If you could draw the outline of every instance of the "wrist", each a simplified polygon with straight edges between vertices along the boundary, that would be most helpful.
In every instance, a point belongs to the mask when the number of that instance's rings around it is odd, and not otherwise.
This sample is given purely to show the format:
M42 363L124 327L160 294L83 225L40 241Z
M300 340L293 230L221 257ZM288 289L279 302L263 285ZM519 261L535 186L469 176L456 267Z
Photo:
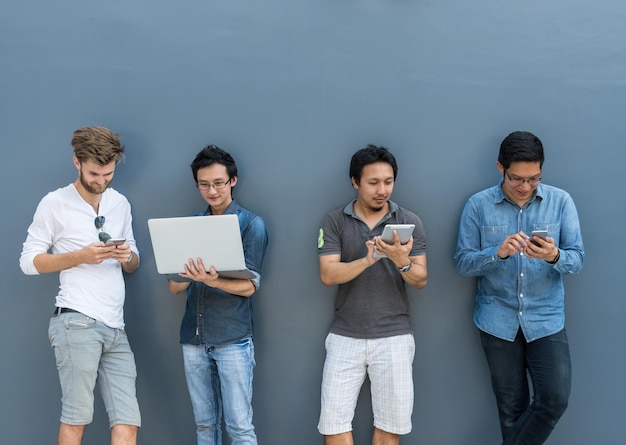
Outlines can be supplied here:
M557 247L557 252L553 259L549 261L547 260L545 261L549 264L556 264L560 258L560 251Z
M401 273L405 273L409 271L411 269L413 264L412 261L409 260L409 263L406 265L402 267L399 267L398 269Z

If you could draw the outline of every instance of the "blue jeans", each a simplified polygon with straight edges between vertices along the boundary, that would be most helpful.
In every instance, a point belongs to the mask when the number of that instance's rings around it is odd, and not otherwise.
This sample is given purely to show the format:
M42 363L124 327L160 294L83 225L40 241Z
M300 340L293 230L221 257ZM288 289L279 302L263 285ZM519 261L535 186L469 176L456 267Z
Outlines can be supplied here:
M197 429L197 445L222 445L222 415L232 445L257 445L257 439L252 421L253 413L251 402L253 371L255 365L253 341L249 336L232 344L220 346L182 344L186 380L191 400Z
M567 407L571 386L571 363L568 342L565 329L558 333L527 343L520 329L513 343L503 340L481 331L481 341L490 370L493 389L497 402L503 441L503 445L536 445L543 444L550 434ZM533 398L531 403L527 372L531 382Z

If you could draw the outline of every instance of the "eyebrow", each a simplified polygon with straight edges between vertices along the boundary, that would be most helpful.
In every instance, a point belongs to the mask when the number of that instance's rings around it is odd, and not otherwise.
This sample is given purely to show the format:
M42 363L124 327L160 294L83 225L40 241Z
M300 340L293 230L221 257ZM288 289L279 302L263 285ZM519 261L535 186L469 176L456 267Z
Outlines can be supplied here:
M220 177L219 178L215 178L213 181L213 183L218 182L225 182L229 179L225 179ZM203 179L198 179L198 183L211 183L211 181Z
M514 174L510 174L509 172L509 174L512 178L521 179L526 179L522 177ZM533 179L541 176L542 173L538 173L538 174L533 175L529 177L529 179Z

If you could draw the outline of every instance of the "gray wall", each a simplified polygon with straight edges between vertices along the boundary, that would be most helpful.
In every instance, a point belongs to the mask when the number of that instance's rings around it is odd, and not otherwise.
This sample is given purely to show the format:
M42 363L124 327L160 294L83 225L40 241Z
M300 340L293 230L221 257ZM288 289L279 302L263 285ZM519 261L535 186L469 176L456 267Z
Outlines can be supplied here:
M416 341L414 430L403 444L472 445L499 443L497 415L477 334L472 322L474 281L456 276L452 259L461 207L470 194L499 181L495 163L499 141L512 130L525 129L540 135L546 148L545 182L568 189L578 206L588 260L581 275L567 279L567 322L575 371L570 407L548 443L554 445L619 443L626 387L623 319L626 303L620 274L624 270L622 225L626 215L623 193L625 168L623 110L626 99L626 5L623 1L533 0L524 2L480 1L318 0L214 1L82 1L4 0L0 6L0 144L3 154L0 178L2 301L0 387L0 433L4 444L52 443L58 426L61 396L46 330L58 282L56 275L28 277L21 274L17 259L36 205L46 192L75 180L69 141L73 130L83 125L102 124L122 134L127 148L127 161L119 166L113 186L128 196L133 205L135 234L142 253L142 268L127 278L126 322L138 365L138 393L144 416L140 444L194 444L194 426L182 368L177 332L185 301L168 295L165 280L156 273L146 224L147 218L186 215L203 209L187 165L205 143L215 143L233 152L241 168L236 198L266 219L270 237L262 290L255 296L257 360L254 401L256 426L261 444L320 444L316 429L324 340L331 318L335 289L322 286L317 275L316 241L318 224L325 213L354 197L347 173L350 154L368 142L389 145L401 164L393 199L421 215L427 231L430 280L426 290L411 292ZM356 444L369 443L371 409L363 391L354 425ZM88 428L86 444L108 444L107 420L99 401L94 424Z

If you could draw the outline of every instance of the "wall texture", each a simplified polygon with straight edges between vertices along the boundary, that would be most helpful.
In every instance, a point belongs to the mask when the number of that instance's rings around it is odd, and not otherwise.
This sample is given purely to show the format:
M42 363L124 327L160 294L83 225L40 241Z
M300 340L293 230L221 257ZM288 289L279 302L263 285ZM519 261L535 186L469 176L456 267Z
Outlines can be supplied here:
M18 268L18 256L36 205L46 192L75 180L69 141L73 130L83 125L102 124L120 133L127 148L127 161L119 166L113 186L128 196L133 205L135 234L142 253L142 268L127 278L126 322L138 365L138 393L144 417L139 443L155 445L194 443L194 426L184 378L177 332L185 301L168 295L165 280L156 273L146 224L147 218L186 215L205 208L194 187L188 164L201 146L213 142L234 153L241 171L235 197L267 221L270 239L262 290L255 296L257 360L254 406L260 444L311 445L322 441L316 430L324 339L331 320L334 288L325 288L318 279L316 240L319 221L328 210L343 205L354 196L347 173L351 153L369 142L388 145L401 163L393 200L421 215L427 231L430 278L427 289L411 292L416 341L414 429L403 444L472 445L499 443L497 414L477 333L471 321L474 281L456 276L452 259L460 211L469 194L499 181L495 163L500 140L512 130L533 130L546 145L545 182L568 189L578 206L588 255L583 274L567 279L567 322L573 358L574 381L570 407L548 443L554 445L619 443L626 391L623 316L626 306L620 274L624 270L622 225L626 217L624 202L626 70L626 3L615 0L487 1L310 0L220 1L80 1L4 0L0 5L0 144L3 155L0 178L2 301L0 387L0 433L4 444L52 443L58 427L61 397L46 330L57 285L57 276L25 277ZM354 425L356 444L369 443L371 413L367 393L363 391ZM85 444L108 444L107 418L99 401L95 421L88 429Z

